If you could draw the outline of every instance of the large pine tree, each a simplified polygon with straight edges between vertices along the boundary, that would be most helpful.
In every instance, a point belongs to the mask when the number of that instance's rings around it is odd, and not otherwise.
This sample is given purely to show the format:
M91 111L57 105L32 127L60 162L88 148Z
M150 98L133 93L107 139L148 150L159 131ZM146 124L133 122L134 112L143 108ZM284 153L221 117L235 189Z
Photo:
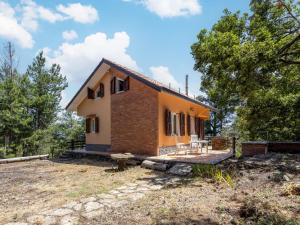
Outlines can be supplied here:
M47 128L50 124L54 122L60 109L61 93L67 86L66 78L60 73L60 66L56 64L51 65L48 69L46 65L46 60L41 51L36 57L31 65L27 68L26 74L29 78L31 83L30 88L31 114L33 117L33 122L32 126L34 130Z

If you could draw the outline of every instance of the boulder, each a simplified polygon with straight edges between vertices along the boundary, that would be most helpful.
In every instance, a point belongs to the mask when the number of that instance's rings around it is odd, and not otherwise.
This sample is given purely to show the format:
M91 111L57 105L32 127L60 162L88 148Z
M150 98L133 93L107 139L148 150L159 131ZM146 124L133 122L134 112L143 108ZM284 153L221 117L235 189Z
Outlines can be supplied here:
M145 160L143 161L141 166L145 168L156 170L162 171L166 171L167 169L167 167L168 165L164 163L160 163L148 160Z
M183 163L178 163L176 164L167 171L167 173L180 176L187 176L191 174L192 170L192 165Z

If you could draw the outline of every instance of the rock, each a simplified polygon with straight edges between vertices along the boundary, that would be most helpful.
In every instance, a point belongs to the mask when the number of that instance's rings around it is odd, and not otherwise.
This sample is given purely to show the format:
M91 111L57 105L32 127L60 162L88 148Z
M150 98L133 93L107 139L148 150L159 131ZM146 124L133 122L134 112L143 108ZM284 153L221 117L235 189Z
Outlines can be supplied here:
M85 198L80 200L81 203L84 203L96 201L96 198L94 197L88 197L90 198Z
M52 225L57 224L55 217L51 216L47 216L44 218L44 222L43 225Z
M55 216L64 216L73 212L73 210L66 208L59 208L54 210L48 215Z
M85 204L85 211L88 212L98 209L104 206L97 202L89 202Z
M82 207L82 203L77 203L79 204L77 204L72 208L76 211L80 211Z
M290 178L286 175L284 175L283 178L284 181L290 181Z
M38 215L33 215L35 216L31 216L27 218L27 222L33 224L43 224L45 220L44 216Z
M144 197L144 193L133 193L128 195L128 199L132 200L130 201L135 201L143 197Z
M136 160L131 159L127 161L126 164L129 165L136 166L141 164L141 162Z
M128 203L128 201L124 200L119 200L121 201L116 201L115 203L110 206L114 208L120 207Z
M147 160L145 160L143 161L141 166L145 168L156 170L162 171L166 171L167 169L168 164L167 166L167 164L155 162Z
M182 163L178 163L176 164L171 168L167 171L167 173L175 175L183 176L187 176L191 174L192 170L192 166L188 164Z
M73 225L78 224L79 218L75 216L65 215L67 216L62 217L61 221L60 219L60 224L63 225Z
M73 201L74 202L71 202L67 204L66 203L63 207L72 209L76 204L77 206L77 202Z
M85 213L84 213L81 215L87 219L91 219L99 216L103 213L103 209L100 209L98 210Z

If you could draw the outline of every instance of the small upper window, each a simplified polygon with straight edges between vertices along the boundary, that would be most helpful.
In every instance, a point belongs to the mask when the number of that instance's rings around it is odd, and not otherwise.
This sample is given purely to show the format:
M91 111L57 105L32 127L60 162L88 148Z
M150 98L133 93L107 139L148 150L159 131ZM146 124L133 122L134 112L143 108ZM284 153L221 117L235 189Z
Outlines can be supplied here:
M124 80L119 79L115 80L117 81L116 84L116 92L118 93L119 92L123 92L124 90Z

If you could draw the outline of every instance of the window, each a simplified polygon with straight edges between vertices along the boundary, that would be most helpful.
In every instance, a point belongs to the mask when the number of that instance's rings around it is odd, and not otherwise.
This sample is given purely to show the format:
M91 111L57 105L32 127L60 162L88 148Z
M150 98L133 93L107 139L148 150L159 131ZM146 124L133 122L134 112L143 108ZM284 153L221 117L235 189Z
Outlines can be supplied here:
M117 78L116 82L117 80L116 85L116 91L117 93L125 91L124 90L124 80Z
M111 86L111 94L120 93L126 91L130 90L129 89L129 75L125 80L115 77L112 78L110 86Z
M104 96L104 84L102 83L101 82L97 91L97 98L103 98Z
M172 133L171 135L173 136L180 135L180 125L179 114L173 113L171 113L172 117L171 121Z
M96 133L96 122L94 117L92 120L91 127L91 131L92 133Z
M99 131L99 118L97 117L93 117L91 118L86 118L86 133L98 133Z

